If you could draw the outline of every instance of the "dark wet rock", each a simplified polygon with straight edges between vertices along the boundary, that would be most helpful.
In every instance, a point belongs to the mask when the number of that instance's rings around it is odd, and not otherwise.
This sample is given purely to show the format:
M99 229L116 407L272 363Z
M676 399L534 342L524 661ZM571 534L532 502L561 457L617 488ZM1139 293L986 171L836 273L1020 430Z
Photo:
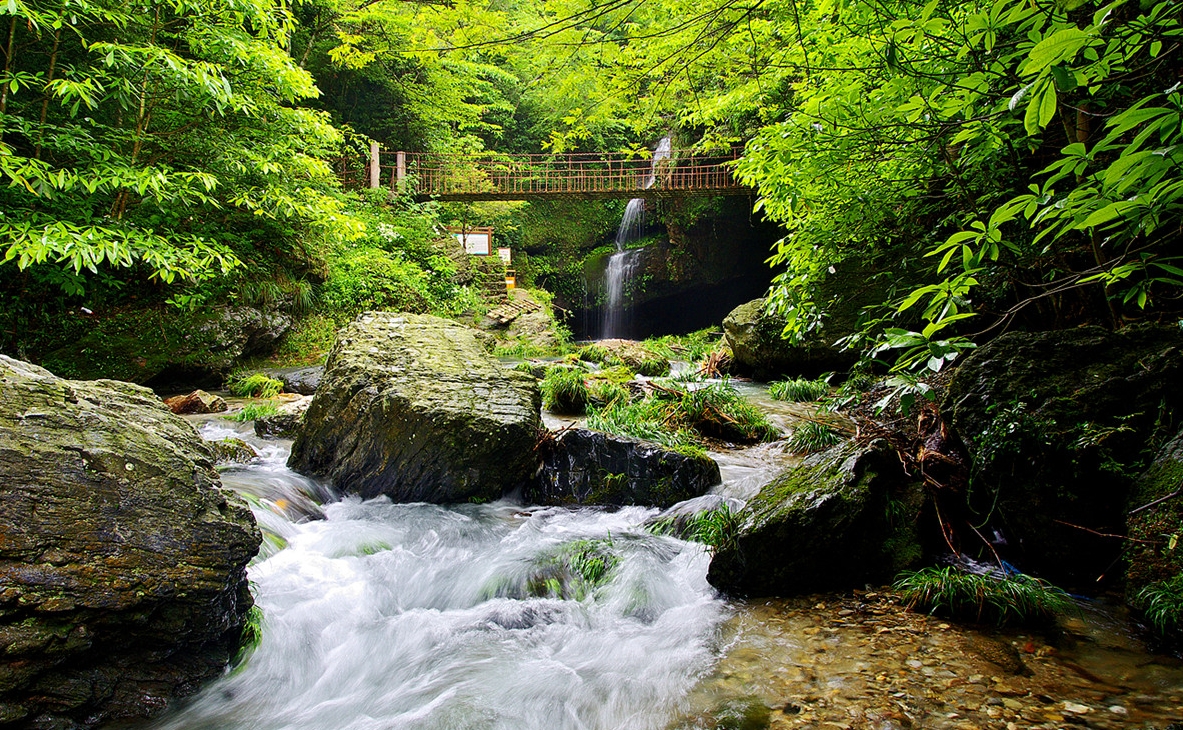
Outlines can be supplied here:
M1004 556L1023 570L1069 586L1094 586L1098 575L1119 576L1109 569L1121 552L1122 541L1094 533L1122 534L1134 476L1141 472L1151 455L1146 446L1164 441L1170 436L1161 430L1183 406L1183 333L1178 327L1138 325L1114 333L1095 327L1040 333L1008 333L973 352L954 372L943 407L946 420L962 439L972 460L972 508L982 517L993 515L985 534L998 530Z
M852 332L853 322L845 329L836 321L829 321L807 335L807 339L799 343L792 343L781 336L786 323L782 316L766 313L767 299L757 299L735 308L723 321L725 341L732 351L733 371L767 381L786 376L814 377L824 372L845 370L857 360L856 354L842 351L832 343Z
M1183 575L1183 547L1176 542L1183 537L1183 431L1181 431L1161 449L1151 466L1136 481L1126 510L1128 534L1133 540L1127 544L1126 599L1136 606L1140 603L1137 598L1139 592L1148 586ZM1169 536L1178 536L1173 546Z
M302 472L331 479L339 490L367 497L386 495L397 501L424 501L440 503L499 498L504 491L523 485L536 465L534 449L541 428L539 391L536 381L528 375L504 368L481 348L470 329L437 317L369 311L341 331L326 364L324 376L293 447L289 465Z
M249 444L239 438L226 438L210 442L210 446L214 453L216 462L220 464L239 464L246 463L258 457L258 452Z
M211 394L203 390L196 390L186 395L173 397L165 399L164 403L174 413L182 415L195 414L207 414L227 411L228 407L225 401L219 396Z
M323 365L298 368L273 369L266 371L267 376L283 381L285 392L309 396L314 395L325 370Z
M266 439L294 439L298 434L303 424L306 413L312 402L312 397L306 396L296 400L284 402L279 405L279 411L271 415L262 416L254 420L254 429L256 436Z
M542 463L537 475L530 483L524 496L528 502L557 505L640 505L666 507L701 494L721 481L718 465L707 456L690 456L667 450L654 444L583 429L570 429L559 432L542 449Z
M921 553L916 534L916 517L924 501L924 489L904 474L897 454L882 441L862 446L849 441L807 459L799 466L790 468L762 488L739 513L739 533L734 541L718 550L711 562L707 580L728 593L754 596L791 595L888 581L901 569L920 559Z
M87 727L159 713L171 698L194 693L203 681L220 675L238 647L251 599L244 570L262 540L251 514L242 501L221 489L210 449L187 421L171 413L150 390L119 381L66 381L41 368L0 356L0 609L0 714L18 727Z

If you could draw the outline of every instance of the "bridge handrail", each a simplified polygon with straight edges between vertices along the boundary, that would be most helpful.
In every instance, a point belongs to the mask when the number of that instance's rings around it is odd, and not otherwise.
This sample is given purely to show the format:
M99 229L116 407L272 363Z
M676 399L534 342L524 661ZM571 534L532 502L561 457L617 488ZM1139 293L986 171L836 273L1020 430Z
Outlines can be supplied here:
M418 153L383 151L374 148L363 172L358 165L342 161L339 168L348 185L353 173L362 172L374 188L388 181L391 189L406 187L416 196L546 195L617 194L632 192L742 190L743 186L731 176L733 163L740 157L740 150L714 155L695 155L678 152L654 164L651 154L626 152L608 153L579 152L557 153L502 153L488 152L464 154Z

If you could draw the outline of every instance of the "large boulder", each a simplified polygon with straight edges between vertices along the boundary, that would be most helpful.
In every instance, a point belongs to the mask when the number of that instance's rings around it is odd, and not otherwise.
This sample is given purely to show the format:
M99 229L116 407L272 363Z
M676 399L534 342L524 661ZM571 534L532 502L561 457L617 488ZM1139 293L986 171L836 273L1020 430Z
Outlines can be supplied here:
M530 483L524 497L531 503L572 506L579 505L605 505L610 506L641 505L665 508L702 494L721 481L719 467L715 461L704 455L687 455L665 449L654 444L583 429L569 429L557 433L542 451L542 463L537 475Z
M534 448L541 430L539 390L531 376L504 368L481 348L470 329L438 317L369 311L341 330L326 364L324 375L293 447L289 463L296 470L331 479L340 490L368 498L384 494L396 501L454 502L497 498L505 491L522 485L535 469Z
M802 342L792 342L782 337L786 321L782 316L768 313L766 299L758 299L743 304L731 311L723 321L725 340L732 352L734 371L767 381L783 376L814 377L822 373L847 369L858 359L856 354L842 351L834 345L835 341L851 332L831 322L807 334Z
M310 396L315 394L324 370L323 364L305 367L291 368L278 368L265 371L268 376L283 381L284 392Z
M0 605L0 727L77 728L157 714L171 697L194 693L201 681L220 675L238 647L251 598L244 570L261 542L260 533L247 506L220 487L211 452L190 424L170 412L150 390L118 381L65 381L38 367L0 356Z
M1074 587L1094 586L1099 575L1118 576L1120 572L1109 569L1121 554L1121 540L1104 536L1123 533L1125 511L1135 477L1154 453L1148 445L1165 442L1172 434L1161 432L1183 405L1183 332L1177 327L1139 325L1112 332L1095 327L1040 333L1009 332L975 351L955 370L943 406L946 420L962 438L973 461L968 518L976 524L989 520L982 534L991 535L1005 557L1022 569Z
M1136 605L1139 592L1148 586L1183 575L1183 547L1177 544L1183 535L1183 432L1181 431L1163 447L1150 467L1137 480L1125 512L1130 540L1127 545L1126 595L1128 600Z
M916 529L917 517L925 501L924 488L904 473L897 455L885 442L877 441L865 446L850 441L808 458L800 465L788 469L762 488L738 513L739 533L716 552L709 567L708 580L719 589L732 594L751 596L789 595L860 587L869 582L884 582L922 556Z
M54 372L77 379L111 378L149 385L161 390L178 390L195 386L217 387L227 373L245 357L269 353L292 325L292 317L280 310L242 306L203 308L192 311L163 307L114 311L104 316L89 316L85 332L41 356L39 362Z
M228 405L221 397L199 389L191 392L186 395L178 395L165 399L164 403L172 412L180 415L195 414L209 414L228 410Z

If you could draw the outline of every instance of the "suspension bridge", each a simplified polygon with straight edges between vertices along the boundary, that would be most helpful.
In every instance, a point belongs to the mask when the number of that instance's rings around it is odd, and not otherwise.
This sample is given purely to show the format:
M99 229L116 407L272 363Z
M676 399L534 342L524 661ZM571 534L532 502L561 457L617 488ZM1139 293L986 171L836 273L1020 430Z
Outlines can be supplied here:
M346 187L388 188L419 200L464 201L546 199L675 198L679 197L749 195L752 191L732 176L732 168L740 153L739 149L722 155L704 155L674 152L668 159L654 159L638 155L611 153L519 154L484 153L477 155L449 155L381 150L375 142L368 157L343 158L337 161L337 172Z

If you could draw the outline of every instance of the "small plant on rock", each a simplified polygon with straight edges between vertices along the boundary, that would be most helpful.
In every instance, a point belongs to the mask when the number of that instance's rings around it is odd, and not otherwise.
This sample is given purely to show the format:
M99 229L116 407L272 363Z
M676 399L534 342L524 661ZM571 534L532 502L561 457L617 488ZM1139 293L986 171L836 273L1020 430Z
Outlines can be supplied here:
M261 372L249 373L244 372L231 375L226 388L234 395L240 397L265 398L272 398L283 391L283 381L272 378Z
M279 413L278 407L273 403L267 402L261 403L247 403L242 409L224 417L228 420L240 422L252 421Z
M825 450L838 444L841 440L841 436L827 425L814 421L805 421L793 428L787 442L790 449L800 453L814 453Z
M550 412L575 415L584 413L590 398L582 371L564 368L551 368L546 374L540 385L544 407Z
M966 572L953 567L929 568L902 573L893 587L901 593L908 606L950 618L980 622L993 622L1000 626L1030 624L1050 621L1055 615L1067 612L1074 607L1071 598L1061 589L1036 578L1021 574L1002 577L988 574L982 575Z

